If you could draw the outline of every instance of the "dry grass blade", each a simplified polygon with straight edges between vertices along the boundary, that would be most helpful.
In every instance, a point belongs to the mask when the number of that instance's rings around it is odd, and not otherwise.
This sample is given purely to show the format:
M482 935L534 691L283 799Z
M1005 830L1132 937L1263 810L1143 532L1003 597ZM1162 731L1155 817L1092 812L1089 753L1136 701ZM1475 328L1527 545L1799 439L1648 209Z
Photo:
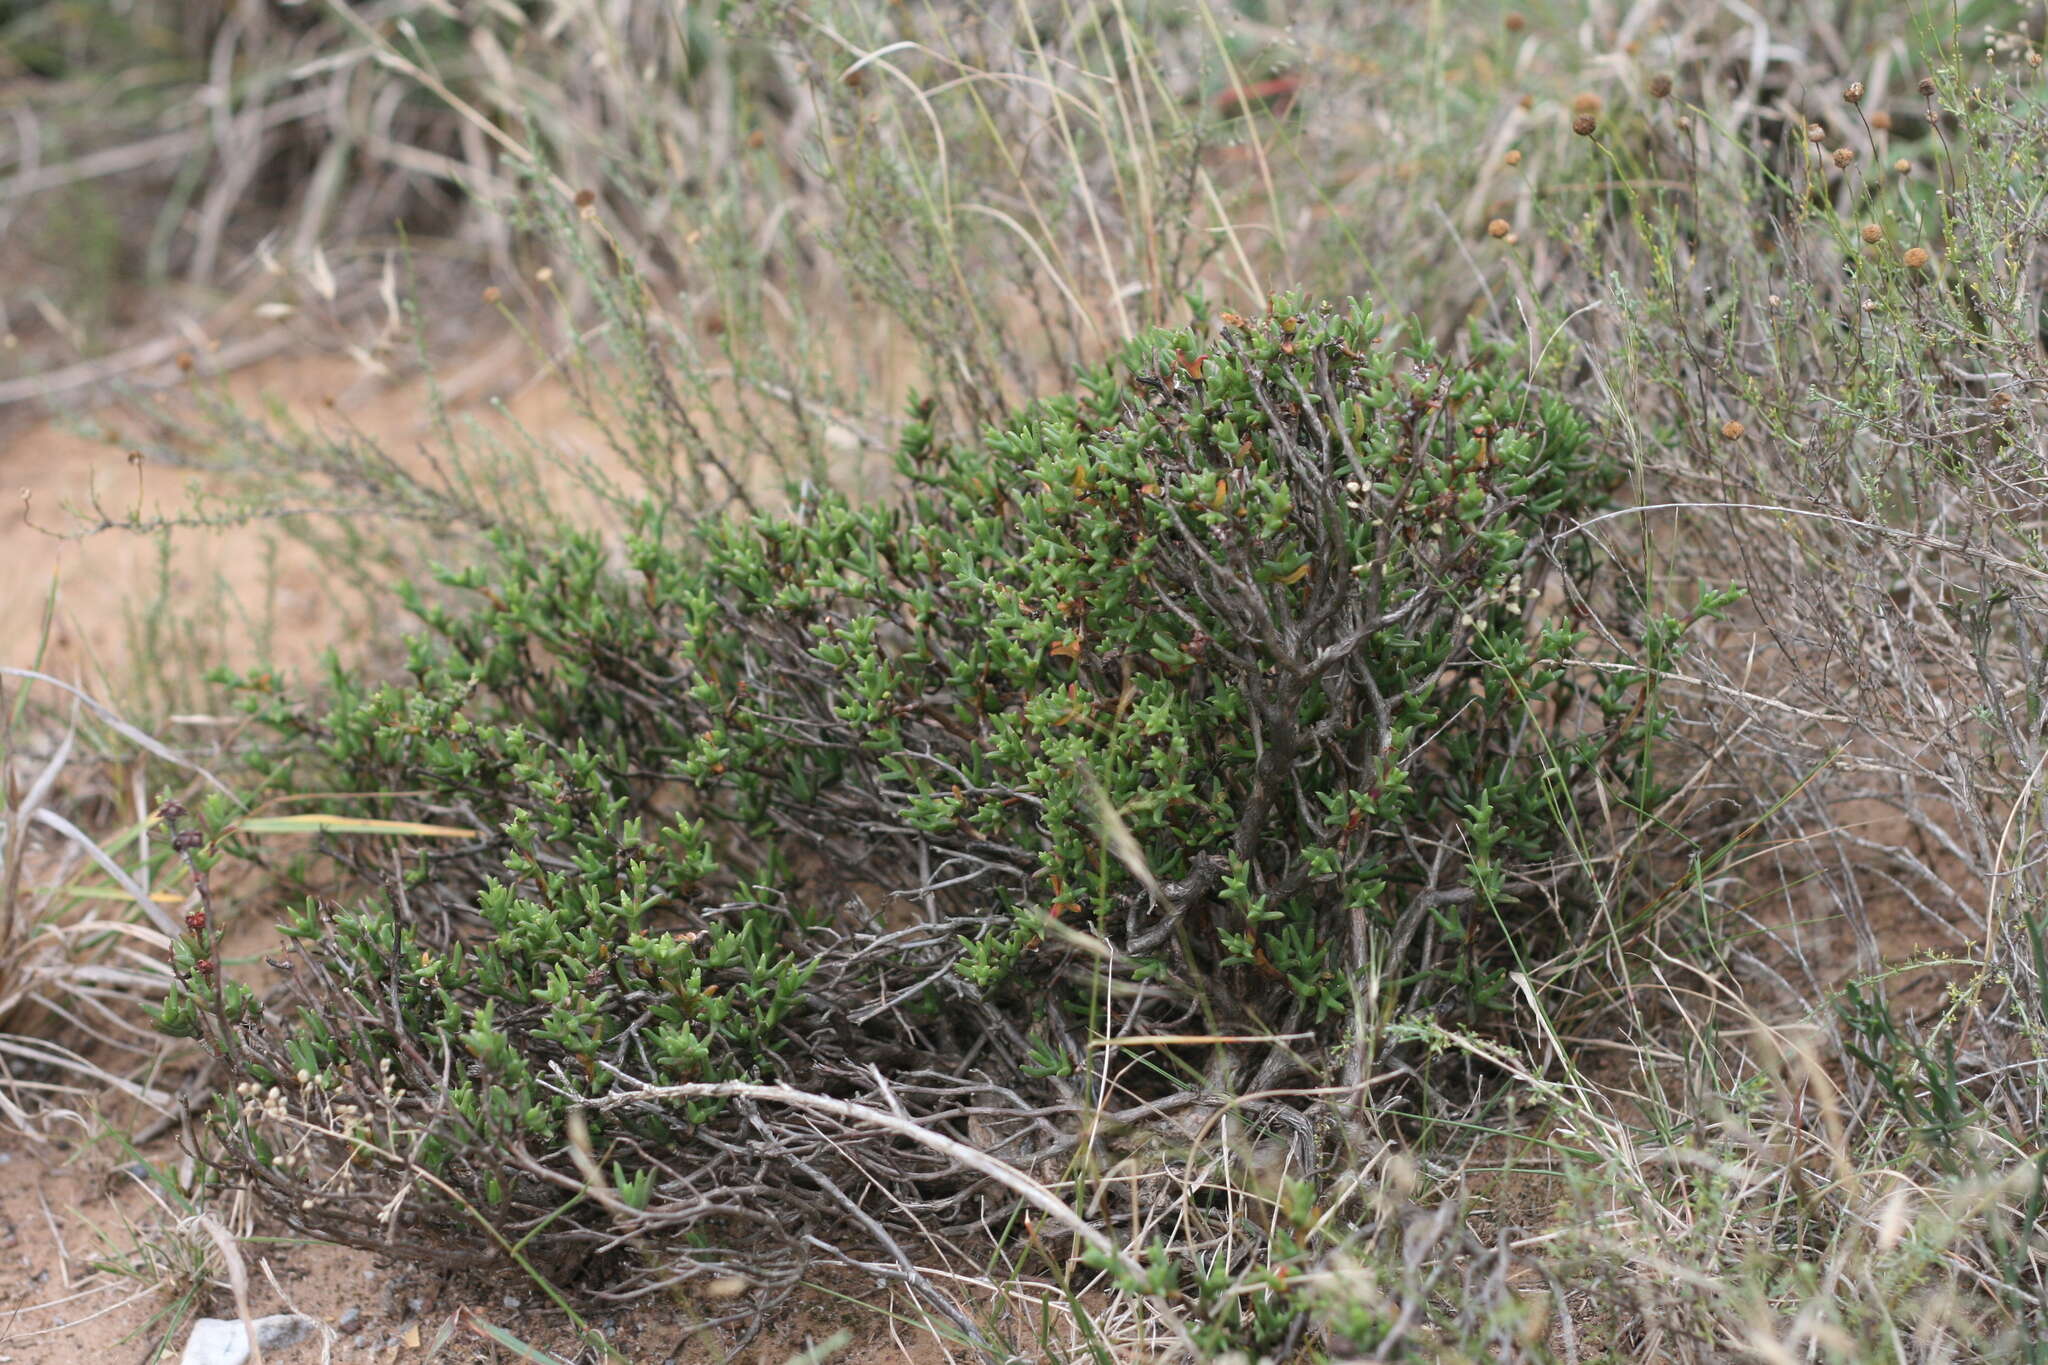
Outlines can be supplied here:
M38 810L33 814L36 821L57 831L82 850L91 861L117 883L149 920L168 937L175 938L182 932L180 924L140 883L101 849L97 841L62 816L51 810Z
M509 1331L477 1317L469 1309L464 1309L460 1316L463 1323L479 1337L511 1352L517 1359L529 1362L533 1365L569 1365L558 1356L524 1341Z
M454 839L472 839L488 837L487 832L471 828L440 825L411 821L306 813L292 815L249 817L236 820L230 828L235 832L253 834L332 833Z
M233 795L229 788L209 772L175 753L145 732L123 720L114 710L74 685L36 670L0 665L0 677L10 677L55 688L68 694L84 706L123 739L149 754L180 769L196 774L224 795Z

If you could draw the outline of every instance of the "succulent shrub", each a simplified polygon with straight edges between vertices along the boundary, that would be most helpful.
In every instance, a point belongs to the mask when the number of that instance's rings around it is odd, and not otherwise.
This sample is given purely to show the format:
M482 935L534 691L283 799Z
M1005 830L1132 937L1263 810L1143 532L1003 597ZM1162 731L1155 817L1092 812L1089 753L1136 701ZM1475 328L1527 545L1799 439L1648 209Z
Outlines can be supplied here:
M285 922L298 962L269 1006L216 1007L217 980L188 953L163 1025L210 1038L244 1086L220 1108L220 1148L290 1220L323 1236L482 1256L546 1223L555 1248L637 1249L640 1271L608 1282L628 1293L746 1257L756 1275L789 1272L810 1247L863 1244L906 1217L870 1190L913 1194L924 1231L956 1231L1002 1214L988 1187L920 1147L723 1096L641 1090L729 1080L777 1081L930 1117L1017 1161L1073 1147L1048 1109L1354 1076L1391 1019L1423 1009L1489 1027L1516 971L1543 982L1578 963L1616 860L1660 799L1649 761L1664 718L1651 682L1680 646L1681 621L1645 620L1631 658L1574 624L1593 558L1572 524L1603 504L1614 477L1581 418L1502 350L1445 356L1370 313L1281 301L1264 317L1139 338L1114 364L969 443L941 441L920 410L901 441L902 495L868 504L808 490L787 511L676 530L671 509L648 507L621 554L586 536L539 548L506 540L494 564L446 573L468 610L410 602L427 623L404 682L375 685L338 668L321 710L242 680L311 786L360 792L357 810L477 830L363 865L356 895L308 902ZM1133 1044L1117 1097L1088 1090L1090 1048L1108 1031L1157 1037L1294 1035L1291 1045ZM676 1233L656 1257L621 1230Z

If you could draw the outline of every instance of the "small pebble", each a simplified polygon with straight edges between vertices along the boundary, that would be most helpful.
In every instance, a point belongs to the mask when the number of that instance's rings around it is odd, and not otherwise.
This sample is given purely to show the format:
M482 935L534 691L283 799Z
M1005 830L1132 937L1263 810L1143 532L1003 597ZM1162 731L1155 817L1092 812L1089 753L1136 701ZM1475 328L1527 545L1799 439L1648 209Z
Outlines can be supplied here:
M363 1315L360 1308L352 1305L344 1310L337 1319L335 1325L337 1330L345 1334L352 1334L360 1329Z
M198 1319L193 1324L180 1365L240 1365L249 1359L250 1351L247 1329L240 1320ZM255 1319L253 1323L258 1346L266 1350L281 1350L302 1340L311 1334L314 1325L311 1319L292 1314L280 1314Z
M502 1302L503 1307L509 1311L518 1309L521 1305L521 1300L515 1295L508 1294L503 1297Z
M422 1296L413 1296L408 1301L408 1308L415 1315L423 1313L426 1307L426 1299Z

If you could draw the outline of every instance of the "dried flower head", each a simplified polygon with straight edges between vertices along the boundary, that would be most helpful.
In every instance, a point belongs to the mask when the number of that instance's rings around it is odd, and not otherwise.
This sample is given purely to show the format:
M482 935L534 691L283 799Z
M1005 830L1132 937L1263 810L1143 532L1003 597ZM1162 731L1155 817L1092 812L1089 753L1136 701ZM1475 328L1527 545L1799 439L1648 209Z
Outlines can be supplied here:
M1524 94L1517 100L1517 105L1519 109L1526 111L1534 107L1534 95Z
M1596 130L1598 122L1596 116L1590 113L1580 113L1573 118L1572 125L1572 131L1576 134L1583 137L1591 137Z
M1600 96L1592 92L1580 92L1573 97L1571 107L1576 114L1598 115L1604 109L1604 102Z
M1832 156L1833 163L1839 169L1846 169L1854 162L1856 153L1853 148L1845 146L1836 149Z
M1721 436L1726 440L1733 441L1741 438L1744 434L1746 429L1743 423L1731 418L1723 423L1720 429Z
M1806 130L1806 137L1809 142L1818 144L1826 140L1826 130L1822 124L1815 122L1809 124Z
M1506 30L1511 33L1521 33L1526 27L1526 18L1520 12L1510 12L1504 16L1503 25Z
M1671 93L1673 85L1672 77L1668 74L1658 73L1650 78L1647 88L1651 98L1661 100L1667 98Z
M1488 235L1497 239L1506 237L1512 229L1508 221L1502 218L1494 218L1488 223L1487 228Z
M1931 255L1927 248L1920 246L1914 246L1905 251L1902 258L1903 264L1909 269L1917 270L1925 268L1931 259Z
M578 209L587 208L595 202L596 196L595 192L589 189L584 189L577 192L574 198L574 204Z
M1889 110L1879 109L1871 112L1868 116L1868 121L1872 129L1878 131L1889 131L1893 125L1893 119Z
M2027 63L2030 67L2038 69L2043 63L2043 56L2041 52L2037 51L2029 51L2026 58Z
M1522 152L1518 149L1510 149L1505 155L1504 160L1506 165L1511 167L1518 166L1522 160Z
M1922 96L1932 98L1937 92L1937 86L1935 80L1930 76L1919 79L1917 88Z
M482 294L483 302L488 305L495 305L499 303L502 297L502 292L498 286L493 285L485 288Z
M1862 240L1868 244L1877 244L1883 239L1884 231L1881 225L1875 223L1865 224L1861 231Z
M1893 169L1900 174L1904 174L1909 173L1912 168L1911 163L1908 159L1902 157L1896 160L1893 164Z
M1859 80L1851 83L1843 92L1843 100L1852 105L1857 105L1861 103L1865 93L1865 84Z

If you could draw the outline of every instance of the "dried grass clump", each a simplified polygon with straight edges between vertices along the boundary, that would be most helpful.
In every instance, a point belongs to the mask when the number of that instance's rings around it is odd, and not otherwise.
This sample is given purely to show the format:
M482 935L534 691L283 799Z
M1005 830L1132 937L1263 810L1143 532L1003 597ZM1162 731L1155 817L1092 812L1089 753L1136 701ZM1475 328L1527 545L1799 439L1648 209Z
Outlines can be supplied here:
M184 897L157 889L168 851L149 829L148 771L190 771L190 763L67 682L31 669L0 666L0 1122L25 1137L48 1138L59 1128L94 1133L102 1107L129 1111L138 1127L175 1115L179 1099L155 1077L162 1046L144 1011L175 984L163 956L182 930L176 905Z

